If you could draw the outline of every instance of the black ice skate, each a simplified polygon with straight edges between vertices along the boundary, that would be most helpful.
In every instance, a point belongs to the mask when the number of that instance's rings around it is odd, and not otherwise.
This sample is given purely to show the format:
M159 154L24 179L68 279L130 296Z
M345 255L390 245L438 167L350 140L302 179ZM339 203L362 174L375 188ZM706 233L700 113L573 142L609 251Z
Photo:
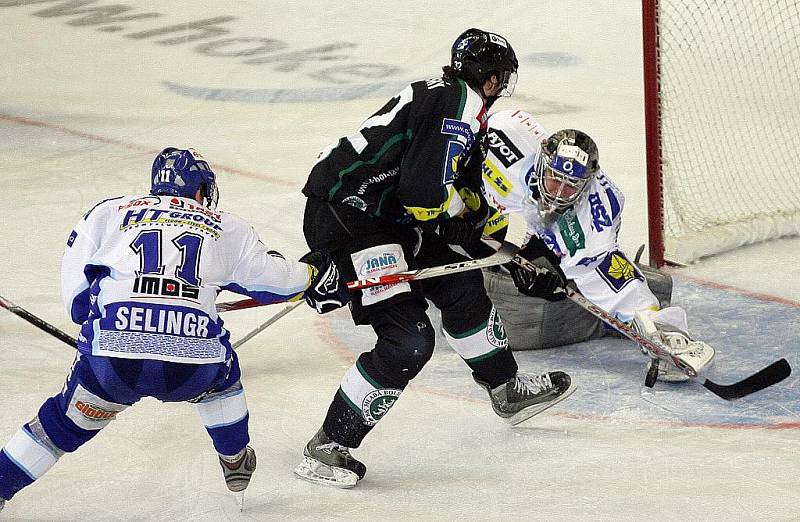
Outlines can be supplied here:
M473 374L474 380L488 391L494 412L512 425L518 424L556 404L567 397L574 391L575 387L571 380L570 376L563 372L557 371L538 376L530 376L526 374L519 373L511 380L493 389L490 388L489 384L480 380Z
M256 468L256 455L254 449L247 445L244 453L237 460L230 462L220 457L220 464L223 470L224 476L228 489L233 492L240 492L246 489Z
M298 477L317 483L342 488L353 488L357 482L365 476L366 466L351 455L348 448L333 441L320 429L317 433L308 443L304 449L304 459L294 471Z

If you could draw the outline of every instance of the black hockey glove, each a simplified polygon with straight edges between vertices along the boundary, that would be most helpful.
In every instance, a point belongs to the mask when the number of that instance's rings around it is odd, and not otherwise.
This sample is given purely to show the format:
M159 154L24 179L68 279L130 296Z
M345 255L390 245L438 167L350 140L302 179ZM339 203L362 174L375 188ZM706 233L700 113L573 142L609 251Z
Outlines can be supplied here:
M346 305L350 299L349 293L331 256L317 251L313 251L304 255L299 261L313 266L317 269L317 274L304 294L304 298L308 305L315 309L318 313L323 314L334 310Z
M457 245L467 248L481 240L485 226L490 216L490 208L480 193L466 192L462 188L462 193L468 194L467 199L467 203L470 210L462 214L461 216L443 221L438 228L438 232L445 242L452 245Z
M519 292L526 295L540 298L550 301L558 301L566 298L565 288L567 283L566 277L559 265L559 259L547 246L544 242L534 236L529 242L518 254L521 259L519 263L515 260L506 265Z

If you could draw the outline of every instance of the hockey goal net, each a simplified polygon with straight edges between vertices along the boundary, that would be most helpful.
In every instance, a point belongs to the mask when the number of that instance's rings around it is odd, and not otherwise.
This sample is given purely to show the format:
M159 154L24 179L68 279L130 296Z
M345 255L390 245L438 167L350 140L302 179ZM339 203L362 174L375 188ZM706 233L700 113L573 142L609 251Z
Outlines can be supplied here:
M643 0L644 61L650 251L651 264L661 266L664 262L687 263L699 258L763 240L800 234L800 40L800 3L796 0Z

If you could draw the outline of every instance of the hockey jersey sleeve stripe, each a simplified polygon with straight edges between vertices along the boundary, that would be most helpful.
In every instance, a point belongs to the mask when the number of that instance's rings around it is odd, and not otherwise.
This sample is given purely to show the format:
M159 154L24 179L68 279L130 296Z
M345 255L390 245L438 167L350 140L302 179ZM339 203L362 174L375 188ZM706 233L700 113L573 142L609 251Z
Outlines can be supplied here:
M460 97L458 109L456 115L456 119L462 119L463 114L467 99L467 88L466 83L462 80L458 78L458 84L460 88Z
M358 160L347 167L339 171L338 176L338 181L331 188L328 195L330 201L342 186L344 177L361 167L365 165L372 165L379 161L392 147L404 141L410 141L412 137L412 130L408 129L403 133L399 133L391 136L375 154L368 160Z

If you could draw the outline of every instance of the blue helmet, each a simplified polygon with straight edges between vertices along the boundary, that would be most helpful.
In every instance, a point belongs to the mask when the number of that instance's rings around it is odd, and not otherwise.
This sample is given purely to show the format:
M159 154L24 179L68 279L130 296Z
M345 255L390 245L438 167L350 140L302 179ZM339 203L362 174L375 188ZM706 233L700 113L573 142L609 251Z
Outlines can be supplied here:
M187 149L178 149L171 146L161 151L156 157L153 163L151 173L151 188L150 193L154 195L167 195L190 198L194 199L199 188L201 191L203 204L214 210L218 201L218 191L215 179L215 174L199 152L191 148Z

